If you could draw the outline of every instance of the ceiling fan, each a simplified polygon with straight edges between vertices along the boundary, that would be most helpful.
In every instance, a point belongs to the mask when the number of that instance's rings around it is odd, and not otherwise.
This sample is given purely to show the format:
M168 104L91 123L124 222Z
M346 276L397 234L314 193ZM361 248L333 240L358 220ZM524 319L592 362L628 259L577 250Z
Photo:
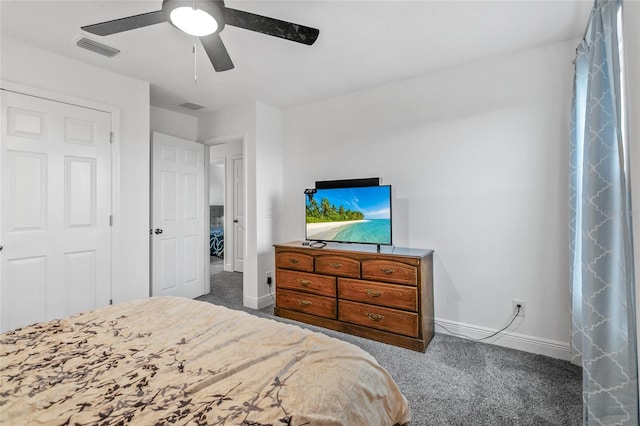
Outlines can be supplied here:
M161 10L127 17L81 27L84 31L101 36L105 36L160 23L167 22L186 33L199 38L214 68L218 72L233 69L234 66L219 34L226 24L308 45L312 45L320 34L318 29L255 14L226 7L223 0L163 0Z

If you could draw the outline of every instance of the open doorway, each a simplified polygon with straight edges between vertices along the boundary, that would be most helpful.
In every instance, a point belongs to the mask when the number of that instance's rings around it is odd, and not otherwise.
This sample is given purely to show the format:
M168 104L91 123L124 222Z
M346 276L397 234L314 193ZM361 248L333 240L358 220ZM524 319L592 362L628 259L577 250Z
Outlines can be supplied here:
M208 300L214 303L237 309L243 309L243 276L242 272L244 252L244 189L243 168L237 165L243 165L243 139L234 138L227 140L204 141L209 147L209 193L208 198L209 228L210 294L206 296Z
M225 157L210 158L210 175L209 198L209 213L210 223L209 236L210 258L210 275L224 271L224 222L225 200Z

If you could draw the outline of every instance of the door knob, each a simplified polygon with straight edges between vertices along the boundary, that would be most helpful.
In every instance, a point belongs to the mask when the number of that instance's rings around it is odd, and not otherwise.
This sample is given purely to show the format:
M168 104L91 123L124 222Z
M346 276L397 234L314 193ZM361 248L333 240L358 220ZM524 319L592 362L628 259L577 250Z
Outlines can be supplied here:
M156 233L154 234L162 234L163 232L163 230L158 228L156 228L154 232Z
M238 223L238 220L236 219L232 221L235 223Z

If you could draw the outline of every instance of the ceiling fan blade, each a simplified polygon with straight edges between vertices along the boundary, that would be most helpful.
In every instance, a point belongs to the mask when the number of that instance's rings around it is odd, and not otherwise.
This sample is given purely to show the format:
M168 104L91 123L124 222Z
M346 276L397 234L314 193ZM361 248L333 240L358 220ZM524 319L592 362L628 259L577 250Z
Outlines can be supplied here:
M234 68L234 65L219 34L217 33L210 34L212 35L198 37L200 40L216 72L226 71Z
M109 35L126 31L165 22L167 22L167 18L165 12L161 10L118 19L81 27L81 29L90 33L102 36Z
M269 35L289 40L308 45L312 45L316 40L319 34L319 30L314 28L259 15L243 11L229 8L224 8L225 20L226 24Z

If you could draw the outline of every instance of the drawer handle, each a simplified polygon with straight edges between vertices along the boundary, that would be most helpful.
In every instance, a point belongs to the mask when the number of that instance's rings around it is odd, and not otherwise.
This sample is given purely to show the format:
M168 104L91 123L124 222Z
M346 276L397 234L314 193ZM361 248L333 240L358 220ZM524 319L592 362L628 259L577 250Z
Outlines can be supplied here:
M331 267L335 269L339 269L343 266L339 263L333 263L329 265L331 266Z
M306 307L310 306L312 303L311 301L305 300L298 300L298 304L301 306Z
M384 317L384 316L377 314L371 313L367 313L367 316L373 321L378 322L385 318Z
M308 280L300 280L300 284L305 287L310 287L308 286L312 283Z
M389 275L394 273L395 271L394 269L386 268L381 268L381 271L385 274Z
M371 297L378 297L382 295L384 293L381 291L369 289L366 289L366 293Z
M296 258L290 258L289 261L294 264L298 263L300 261Z

